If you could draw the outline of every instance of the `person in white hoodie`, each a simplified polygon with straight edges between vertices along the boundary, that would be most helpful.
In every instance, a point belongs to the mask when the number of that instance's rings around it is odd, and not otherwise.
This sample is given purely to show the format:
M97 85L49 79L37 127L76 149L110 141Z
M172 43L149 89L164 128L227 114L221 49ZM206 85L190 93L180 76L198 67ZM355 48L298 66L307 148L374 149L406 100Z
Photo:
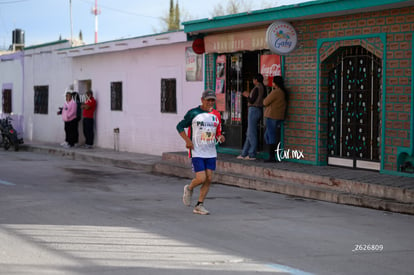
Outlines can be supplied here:
M77 129L78 125L77 116L77 103L73 100L71 92L67 92L66 95L66 100L62 108L62 113L61 111L62 118L64 122L65 136L65 142L62 146L66 148L70 148L74 146L74 145L77 141L78 137L77 138L78 133Z

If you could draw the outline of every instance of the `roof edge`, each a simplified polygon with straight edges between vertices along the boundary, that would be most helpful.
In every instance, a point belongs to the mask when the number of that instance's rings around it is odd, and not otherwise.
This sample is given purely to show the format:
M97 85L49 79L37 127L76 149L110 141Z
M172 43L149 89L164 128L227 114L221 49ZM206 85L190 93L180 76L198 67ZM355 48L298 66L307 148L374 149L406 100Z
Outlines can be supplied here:
M151 34L140 36L131 37L118 39L105 41L97 43L87 44L76 46L68 48L63 48L58 50L64 51L65 50L82 48L86 47L97 46L106 44L111 43L123 42L132 40L148 38L159 36L163 35L176 33L183 32L183 30L178 30L174 31L168 31L159 33Z
M25 47L22 49L27 50L28 50L44 47L56 45L65 43L70 42L70 40L64 39L65 40L60 40L47 43L36 45Z
M216 31L233 28L240 28L258 25L267 22L271 22L277 20L290 20L292 21L318 17L329 16L333 14L337 15L348 14L353 11L355 12L368 11L374 8L381 9L414 5L414 0L380 0L372 1L350 0L319 0L272 8L224 16L215 17L210 19L202 19L191 21L183 22L185 33L195 34L204 33L210 31Z

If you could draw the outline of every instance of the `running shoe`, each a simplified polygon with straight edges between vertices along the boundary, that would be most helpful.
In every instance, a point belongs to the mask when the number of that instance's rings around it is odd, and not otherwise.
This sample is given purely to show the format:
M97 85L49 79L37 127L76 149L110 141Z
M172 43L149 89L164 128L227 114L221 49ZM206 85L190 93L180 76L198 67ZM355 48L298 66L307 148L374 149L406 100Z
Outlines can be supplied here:
M193 213L203 215L208 215L209 213L209 211L202 205L204 204L200 204L196 206L195 206L193 210Z
M194 190L190 190L188 189L189 185L185 185L184 187L183 200L184 205L189 206L191 205L191 202L193 191Z

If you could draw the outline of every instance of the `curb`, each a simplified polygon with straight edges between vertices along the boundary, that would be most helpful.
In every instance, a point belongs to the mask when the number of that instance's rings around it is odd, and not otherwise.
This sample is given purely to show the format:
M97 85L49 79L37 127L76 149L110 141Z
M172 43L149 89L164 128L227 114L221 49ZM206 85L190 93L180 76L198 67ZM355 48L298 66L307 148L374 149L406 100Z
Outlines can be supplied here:
M244 188L277 193L336 203L376 209L407 214L414 214L414 191L390 186L380 185L353 180L340 179L327 176L314 175L272 168L248 165L237 162L231 162L223 160L217 160L217 168L213 176L213 182ZM186 178L193 178L190 161L187 156L180 154L168 153L164 153L162 161L154 165L153 172L168 175Z
M66 149L62 148L38 145L34 146L30 146L26 145L22 150L30 152L52 155L68 159L74 160L78 160L103 164L110 165L121 168L137 170L141 170L145 172L153 172L153 167L156 162L161 161L161 157L157 156L148 155L142 154L133 154L125 152L105 151L103 154L92 149ZM125 157L125 153L129 155L128 157ZM112 156L106 156L102 154L110 155Z
M218 159L217 168L213 176L213 182L226 185L261 191L271 192L342 204L414 215L414 190L364 182L359 180L340 179L336 177L319 175L256 165L246 164L242 162L229 161ZM178 153L163 153L163 157L143 154L124 152L118 152L102 149L91 150L87 149L66 149L55 146L39 145L24 145L20 150L25 151L52 155L68 159L99 163L126 169L131 169L150 173L159 174L191 179L194 175L191 169L191 162L187 155Z

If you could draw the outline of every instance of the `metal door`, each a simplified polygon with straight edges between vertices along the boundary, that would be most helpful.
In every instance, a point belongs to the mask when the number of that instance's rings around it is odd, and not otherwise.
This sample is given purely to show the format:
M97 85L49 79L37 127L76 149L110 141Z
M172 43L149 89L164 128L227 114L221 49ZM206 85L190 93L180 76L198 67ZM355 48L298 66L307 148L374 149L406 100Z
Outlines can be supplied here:
M328 127L328 163L334 165L346 166L356 168L361 168L379 170L380 126L380 102L382 70L380 59L363 48L358 46L342 49L338 54L338 61L329 73Z

